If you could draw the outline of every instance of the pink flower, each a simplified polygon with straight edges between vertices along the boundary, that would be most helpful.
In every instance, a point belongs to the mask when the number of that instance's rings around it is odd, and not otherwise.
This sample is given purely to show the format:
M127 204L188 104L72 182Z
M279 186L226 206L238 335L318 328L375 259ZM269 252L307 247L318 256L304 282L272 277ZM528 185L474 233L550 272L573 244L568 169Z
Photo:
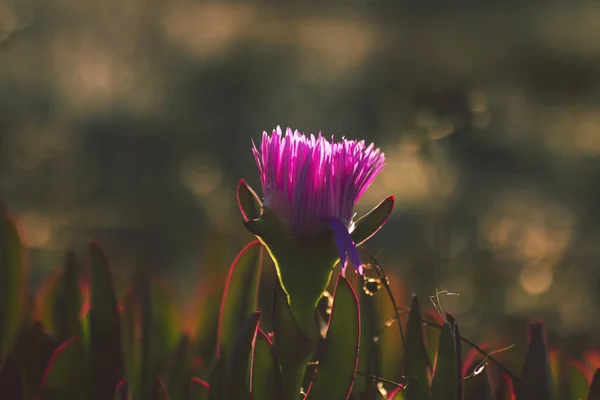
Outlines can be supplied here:
M292 132L289 127L284 134L278 126L270 136L264 131L260 148L253 143L253 151L259 171L264 198L263 207L272 210L281 222L288 227L292 235L298 236L315 232L323 229L324 224L328 224L333 232L342 267L344 272L349 259L357 272L362 274L362 264L355 245L350 234L354 228L353 217L356 203L385 165L385 155L372 144L367 146L364 141L347 140L343 138L340 142L329 141L321 135L308 137L297 131Z

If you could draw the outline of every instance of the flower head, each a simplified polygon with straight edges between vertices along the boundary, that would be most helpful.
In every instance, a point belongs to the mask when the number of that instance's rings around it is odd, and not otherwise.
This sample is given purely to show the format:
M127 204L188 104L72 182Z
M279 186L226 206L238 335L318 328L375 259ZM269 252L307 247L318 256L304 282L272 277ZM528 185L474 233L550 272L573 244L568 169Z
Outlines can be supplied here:
M354 228L353 220L355 204L385 165L385 155L372 144L366 145L364 141L347 140L343 138L337 143L332 136L331 142L320 134L308 136L288 128L284 135L278 126L270 136L264 131L260 147L254 145L253 151L259 171L264 198L263 207L273 212L288 229L293 236L309 234L320 230L327 225L333 232L341 263L344 271L349 259L357 272L362 273L362 264L355 245L350 234Z

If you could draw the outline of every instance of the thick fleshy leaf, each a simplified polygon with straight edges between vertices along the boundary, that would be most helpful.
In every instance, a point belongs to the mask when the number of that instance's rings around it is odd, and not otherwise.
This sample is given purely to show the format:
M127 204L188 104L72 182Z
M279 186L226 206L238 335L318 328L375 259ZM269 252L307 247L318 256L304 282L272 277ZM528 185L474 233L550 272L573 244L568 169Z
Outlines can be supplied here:
M115 389L115 395L114 399L117 400L129 400L130 398L129 387L129 382L127 378L123 378L117 385Z
M191 373L193 365L193 353L192 344L188 336L184 334L182 334L169 362L168 373L164 374L165 379L164 380L170 396L175 399L185 399L187 394L190 392L191 380Z
M282 398L281 389L281 374L279 368L279 364L276 352L271 341L263 331L259 330L256 336L252 361L251 374L251 386L250 390L253 399L276 400Z
M547 400L551 400L555 398L554 385L550 370L548 352L545 337L545 328L543 323L532 323L530 326L530 344L526 356L522 374L523 380L529 384L530 388L519 386L517 396L524 399Z
M161 377L159 375L154 381L152 388L150 400L170 400L170 398L168 394L164 383Z
M124 297L123 304L123 310L121 316L121 343L125 376L127 376L127 394L131 394L132 398L137 398L140 388L141 370L140 366L141 356L141 343L140 339L141 335L141 325L138 299L133 288L131 288Z
M86 385L88 378L87 374L85 351L81 341L77 338L73 338L66 341L55 350L48 364L41 382L41 387L40 400L49 400L72 399L87 398L89 391ZM114 387L111 387L111 393L108 399L113 397Z
M242 250L231 265L225 285L219 316L217 354L219 358L229 357L228 353L234 346L241 328L249 314L257 309L258 284L264 253L262 245L257 241L253 241Z
M495 391L495 395L494 400L513 400L517 399L515 394L514 385L510 377L506 375L502 374L499 382L497 386Z
M425 345L421 312L418 297L413 294L406 332L405 371L407 378L407 383L406 398L409 400L429 399L429 389L430 363Z
M208 400L210 391L210 385L205 381L195 377L190 379L190 388L189 395L185 398L188 400Z
M237 189L237 198L239 207L243 217L245 221L254 220L259 218L261 213L262 204L260 198L252 188L242 179L239 183Z
M479 351L474 348L472 348L467 354L464 361L462 373L463 378L465 398L468 399L473 399L492 400L493 396L491 379L488 368L486 368L485 360ZM487 345L483 344L478 346L483 349L487 349Z
M457 333L456 322L449 314L446 315L447 321L442 328L435 367L435 372L432 381L432 389L431 391L433 400L457 400L462 398L458 385L461 384L461 379L460 370L457 364L457 359L461 356L457 351L455 338Z
M240 330L234 347L230 353L226 362L225 377L222 388L224 392L223 400L238 400L250 399L250 363L253 351L253 344L257 335L260 312L256 311L249 315Z
M587 370L587 366L581 363L572 362L567 365L568 371L568 382L565 382L568 387L568 393L566 394L567 398L571 399L584 399L588 396L589 388L589 370Z
M141 327L140 350L140 389L139 387L140 398L150 398L150 395L157 400L163 400L161 387L164 386L162 379L154 377L154 372L156 368L155 361L153 358L152 349L153 341L155 334L155 327L153 323L154 318L150 279L143 271L138 278L135 287L135 292L138 297Z
M21 374L22 390L23 394L21 398L25 400L33 399L39 390L39 385L45 372L46 367L55 350L62 343L51 337L44 332L41 323L37 322L32 325L23 326L17 338L13 352L13 357L19 368Z
M351 234L351 235L357 247L366 241L376 233L385 223L391 214L393 209L395 200L393 195L390 195L370 211L355 222L355 228Z
M57 339L63 341L71 337L81 337L82 333L82 329L80 317L81 307L81 297L79 285L80 275L79 267L72 252L68 252L65 259L64 269L57 283L56 297L54 301L55 330Z
M315 336L310 338L306 337L297 325L294 316L288 303L286 295L278 280L275 286L273 300L273 319L274 343L278 356L281 368L282 378L282 388L283 394L282 398L287 399L298 398L308 363L315 352L319 340L316 316L315 314Z
M360 308L361 334L359 358L358 370L363 372L370 376L381 376L381 341L378 335L380 335L380 313L375 301L378 294L370 295L361 290L359 295L360 299ZM377 400L379 395L377 384L373 379L358 376L356 380L353 389L355 393L360 393L360 398L367 400Z
M17 229L14 223L4 210L0 208L0 366L10 354L24 316L25 306L25 296L27 292L27 269L25 263L25 251Z
M218 359L210 375L209 382L209 400L224 400L224 385L226 384L225 379L226 376L225 371L225 366L226 364L225 359Z
M92 399L104 400L113 398L116 385L120 381L123 370L122 365L123 359L121 349L121 333L120 320L115 292L106 257L103 251L96 242L90 241L88 245L91 271L91 303L88 315L89 321L89 348L91 373Z
M589 392L588 396L588 400L593 400L600 399L600 368L597 368L594 373Z
M332 310L324 346L317 369L307 392L305 399L309 400L332 399L347 399L351 393L357 369L360 338L360 310L357 296L349 282L339 274L335 290Z

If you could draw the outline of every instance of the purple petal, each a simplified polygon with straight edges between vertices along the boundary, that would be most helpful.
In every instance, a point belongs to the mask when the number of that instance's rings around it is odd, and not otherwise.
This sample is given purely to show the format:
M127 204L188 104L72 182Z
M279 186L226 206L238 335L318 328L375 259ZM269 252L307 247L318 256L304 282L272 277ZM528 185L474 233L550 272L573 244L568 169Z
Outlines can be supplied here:
M342 276L345 276L345 271L348 259L353 265L355 272L362 275L363 271L362 265L356 246L345 225L339 219L330 218L329 221L330 226L333 231L333 235L335 240L337 249L340 257L340 263L342 266Z

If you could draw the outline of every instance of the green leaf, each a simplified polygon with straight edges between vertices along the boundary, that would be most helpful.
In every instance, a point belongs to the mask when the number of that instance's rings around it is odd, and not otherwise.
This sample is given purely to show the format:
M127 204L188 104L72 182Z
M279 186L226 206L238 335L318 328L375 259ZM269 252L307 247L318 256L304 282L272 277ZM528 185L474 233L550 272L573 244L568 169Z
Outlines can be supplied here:
M264 255L263 246L257 241L253 241L241 250L231 266L226 281L219 316L217 354L219 358L227 358L236 341L238 334L248 315L257 309L257 302L259 278Z
M589 392L588 396L588 400L593 400L600 399L600 368L597 368L594 373Z
M287 301L287 297L278 280L275 286L273 301L273 319L274 343L278 356L281 368L283 399L297 399L299 395L307 365L315 352L319 339L309 338L305 336L297 325L289 305ZM316 329L316 318L315 320L315 331Z
M237 338L235 346L230 354L226 363L224 386L224 400L237 400L250 399L250 363L253 351L253 345L257 334L260 315L260 311L255 311L249 315L241 329Z
M496 388L495 393L494 400L513 400L517 399L514 389L514 385L510 377L504 374L502 374Z
M190 393L187 399L190 400L208 400L210 391L210 385L205 381L195 377L190 379Z
M587 366L581 363L570 362L568 366L568 370L569 378L567 383L568 387L568 399L585 399L589 392L588 379L586 372Z
M37 322L32 325L24 325L17 338L13 353L13 356L19 368L21 374L22 388L22 399L26 400L33 399L39 390L39 386L45 371L46 366L55 350L60 344L60 342L46 334L43 330L41 323Z
M81 296L79 286L80 271L75 259L75 255L71 252L68 252L64 264L64 269L57 283L56 296L54 300L54 311L55 321L54 325L57 339L63 341L74 336L81 337L82 333L82 329L80 317L81 305Z
M121 377L123 360L121 346L121 329L116 297L106 257L104 253L97 243L90 241L88 246L91 270L91 303L88 315L89 321L89 349L91 368L92 400L106 400L114 397L115 388Z
M25 312L25 296L27 292L27 269L24 262L25 250L16 227L4 210L0 209L0 367L11 352Z
M429 398L429 387L430 363L425 345L421 313L418 297L413 294L411 305L406 331L405 370L405 374L408 380L407 384L406 397L409 400L420 400Z
M545 339L545 328L543 323L532 323L530 326L530 335L531 339L526 356L522 374L523 380L529 384L530 388L520 386L517 395L520 400L550 400L555 398L553 389L554 385L550 371L550 367L547 347Z
M490 381L489 369L486 366L485 360L477 350L473 348L467 354L465 358L465 368L463 371L463 380L465 396L466 399L471 399L492 400L493 398L492 385ZM487 345L481 345L481 348L486 349Z
M138 300L135 291L132 287L124 297L123 304L123 311L121 317L121 343L124 363L125 373L127 377L127 392L134 399L139 397L139 391L141 387L140 381L141 368L140 364L141 358L141 341L139 340L141 336L141 324Z
M117 385L115 389L115 394L114 399L117 400L130 400L129 385L128 379L124 378L117 384Z
M372 295L367 294L364 290L360 290L360 317L361 335L358 370L362 371L371 376L382 376L381 344L380 331L380 313L375 300L379 293ZM360 398L366 400L376 400L380 397L377 383L372 379L359 376L355 382L353 390L356 393L360 393Z
M190 379L192 378L191 373L193 361L193 353L192 344L189 338L186 334L182 334L179 339L178 343L169 363L168 373L165 375L165 383L169 394L175 399L185 399L186 394L189 393L191 384Z
M154 381L152 388L150 400L170 400L164 383L161 377L159 375Z
M458 353L456 348L457 326L456 322L450 314L445 315L447 319L442 328L435 367L435 373L432 380L432 400L457 400L461 398L459 389L458 387L461 381L461 375L457 363L457 358L460 358L460 353Z
M239 183L237 189L237 198L239 207L243 217L245 221L254 220L259 218L261 214L262 203L259 197L253 189L242 179Z
M282 398L281 389L281 374L279 368L279 364L276 352L271 341L263 331L259 330L256 336L252 360L251 375L251 393L253 399L276 400Z
M393 209L395 200L393 195L390 195L370 211L355 222L355 228L351 234L351 235L357 247L366 241L376 233L385 223L391 214Z
M51 400L87 398L88 391L85 385L88 378L87 374L85 351L80 339L74 337L66 341L55 350L49 362L41 382L41 391L40 400ZM111 393L109 399L113 397L113 388L111 388Z
M352 389L357 369L360 338L360 310L357 296L349 282L339 274L334 295L333 306L323 352L316 371L307 393L306 400L347 399Z

